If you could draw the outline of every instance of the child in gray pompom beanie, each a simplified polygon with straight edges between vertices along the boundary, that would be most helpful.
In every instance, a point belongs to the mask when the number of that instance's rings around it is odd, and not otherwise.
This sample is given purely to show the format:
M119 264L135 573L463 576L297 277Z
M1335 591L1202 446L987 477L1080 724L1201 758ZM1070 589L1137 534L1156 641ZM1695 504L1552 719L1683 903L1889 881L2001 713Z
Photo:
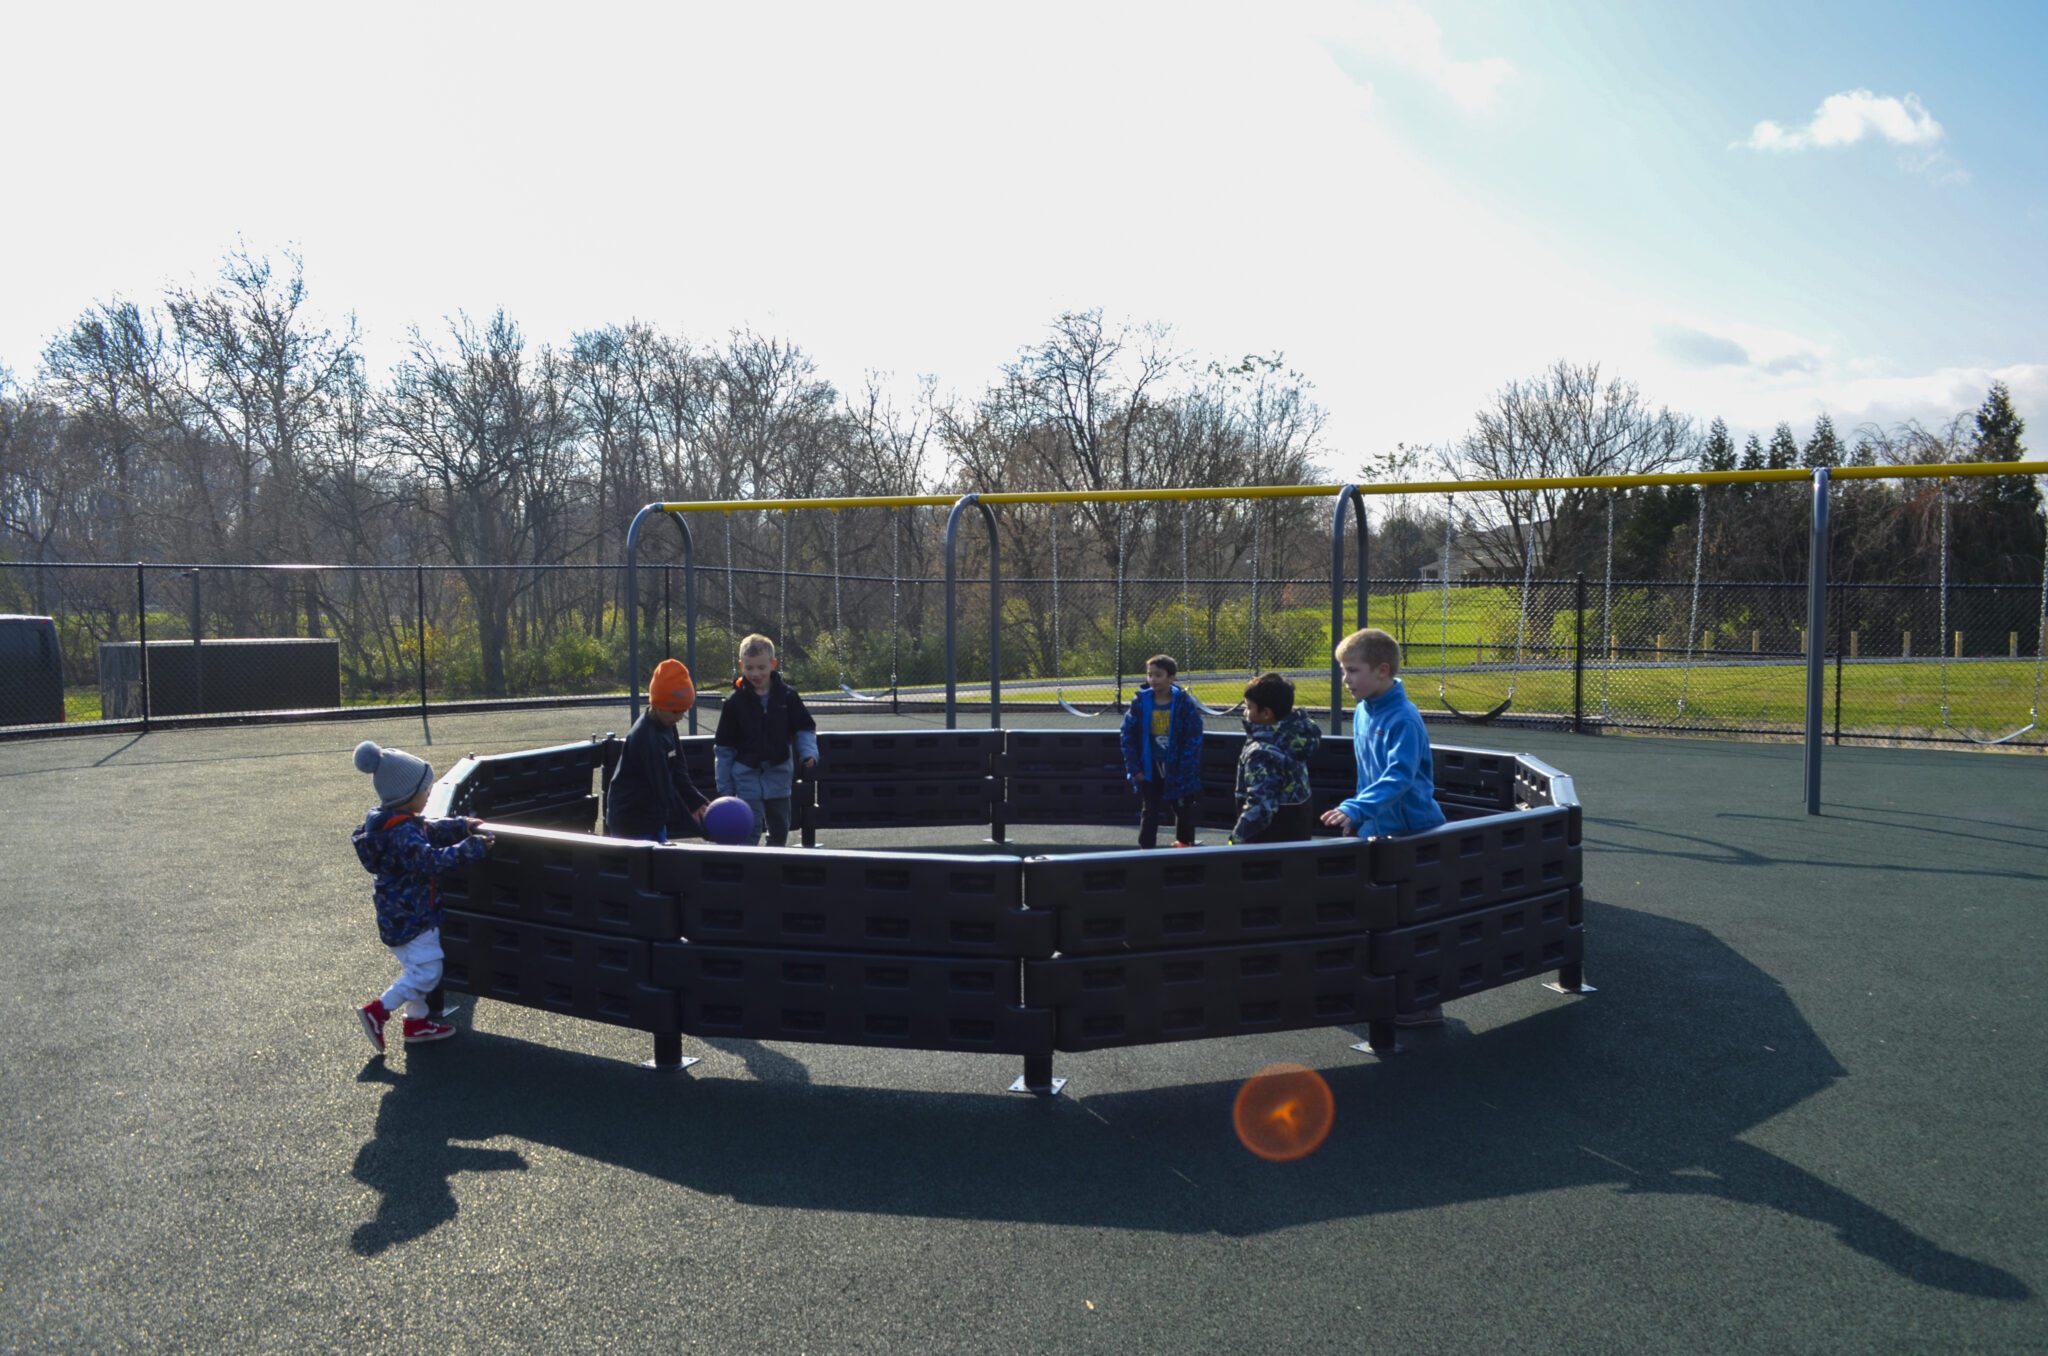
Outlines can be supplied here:
M355 768L371 776L378 803L351 837L360 860L376 879L373 891L380 937L401 966L401 976L378 998L356 1009L369 1040L380 1053L386 1048L385 1026L392 1015L401 1015L407 1045L444 1039L455 1034L456 1027L432 1020L425 1000L442 978L443 956L439 935L443 914L434 877L462 863L480 859L494 842L490 835L479 833L480 821L461 817L422 818L434 778L432 765L412 755L364 741L354 751Z
M365 740L354 750L354 764L358 770L371 775L381 808L394 808L412 800L418 792L430 787L434 779L432 764L398 749L382 749L373 742Z

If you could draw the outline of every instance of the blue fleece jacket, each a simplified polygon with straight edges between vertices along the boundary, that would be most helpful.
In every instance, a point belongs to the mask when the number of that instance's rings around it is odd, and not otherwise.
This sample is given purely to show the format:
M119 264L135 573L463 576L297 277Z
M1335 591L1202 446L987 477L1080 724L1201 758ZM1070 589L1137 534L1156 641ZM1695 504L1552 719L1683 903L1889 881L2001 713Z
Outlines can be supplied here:
M1384 694L1358 703L1354 711L1354 750L1358 772L1357 793L1338 807L1351 820L1359 837L1415 834L1443 825L1447 818L1434 799L1432 751L1424 723L1398 678Z
M1139 688L1128 708L1120 730L1120 746L1127 777L1134 787L1141 785L1141 777L1161 778L1165 781L1164 800L1177 801L1201 796L1201 749L1204 725L1200 709L1187 689L1174 685L1170 700L1167 750L1164 769L1156 769L1152 733L1152 716L1156 706L1150 685Z
M381 941L389 947L398 947L441 925L444 910L438 898L435 876L461 863L482 858L488 849L484 838L470 836L467 819L456 817L431 820L400 810L380 809L371 811L351 838L363 866L375 876L374 902Z

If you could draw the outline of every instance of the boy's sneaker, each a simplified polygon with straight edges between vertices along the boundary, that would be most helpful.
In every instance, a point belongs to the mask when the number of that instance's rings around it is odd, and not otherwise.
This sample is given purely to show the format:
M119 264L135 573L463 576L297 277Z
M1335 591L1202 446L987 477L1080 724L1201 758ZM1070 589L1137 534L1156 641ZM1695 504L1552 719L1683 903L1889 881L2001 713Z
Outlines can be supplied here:
M355 1009L368 1039L380 1053L386 1050L385 1026L389 1019L389 1014L379 998Z
M404 1039L407 1046L446 1039L456 1034L457 1028L449 1024L437 1022L429 1018L409 1018L404 1021Z

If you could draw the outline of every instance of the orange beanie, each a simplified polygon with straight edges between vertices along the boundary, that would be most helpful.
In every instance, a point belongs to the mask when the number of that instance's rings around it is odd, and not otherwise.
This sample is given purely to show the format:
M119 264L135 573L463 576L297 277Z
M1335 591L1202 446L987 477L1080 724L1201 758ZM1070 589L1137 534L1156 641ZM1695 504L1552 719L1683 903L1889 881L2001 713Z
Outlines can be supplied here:
M669 658L661 661L654 671L649 684L648 697L650 705L670 712L687 712L695 703L695 692L689 669L677 659Z

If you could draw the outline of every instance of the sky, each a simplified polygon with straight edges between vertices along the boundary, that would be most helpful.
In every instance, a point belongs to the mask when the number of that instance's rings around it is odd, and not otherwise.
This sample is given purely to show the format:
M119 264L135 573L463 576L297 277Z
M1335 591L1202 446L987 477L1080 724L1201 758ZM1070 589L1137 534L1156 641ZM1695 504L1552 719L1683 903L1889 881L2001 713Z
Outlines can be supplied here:
M2048 44L2045 4L1627 0L1329 0L1261 5L663 4L35 5L13 0L0 121L8 130L8 205L0 218L0 365L30 381L47 343L95 304L210 283L229 249L302 256L313 309L337 327L353 312L374 370L401 359L410 333L503 309L537 342L635 319L712 344L741 327L794 340L843 391L878 371L899 391L931 373L943 393L972 397L1063 311L1100 308L1111 322L1171 324L1176 345L1197 361L1281 352L1329 415L1324 465L1344 476L1394 448L1455 441L1499 387L1565 358L1639 385L1650 402L1747 430L1947 421L2000 381L2048 448L2048 109L2034 65Z

